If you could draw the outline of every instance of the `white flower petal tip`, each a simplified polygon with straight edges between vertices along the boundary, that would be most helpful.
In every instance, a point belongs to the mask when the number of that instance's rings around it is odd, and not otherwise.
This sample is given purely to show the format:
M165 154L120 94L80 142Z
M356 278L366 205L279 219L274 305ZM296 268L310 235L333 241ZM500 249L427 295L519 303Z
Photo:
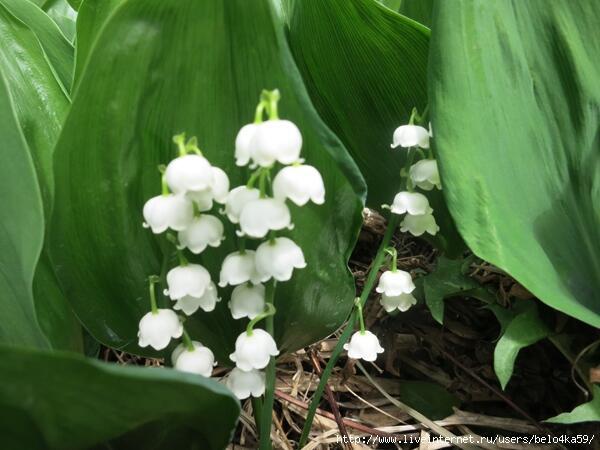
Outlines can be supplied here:
M190 350L182 343L175 348L172 354L172 363L174 368L181 371L197 374L206 377L210 377L212 373L215 362L214 354L210 349L202 345L200 342L192 341L194 350Z
M244 371L236 367L230 372L225 381L226 386L235 394L238 399L242 400L251 396L255 397L259 397L263 395L265 391L265 381L266 377L263 371L256 370Z
M408 213L414 215L422 215L431 213L433 211L426 196L420 193L403 191L396 194L391 208L392 213L397 214L401 214Z
M185 315L189 316L195 313L199 308L206 312L210 312L214 310L217 303L221 300L218 296L218 292L216 286L211 282L206 289L204 293L201 297L195 297L187 295L177 300L173 307L176 310L181 310Z
M393 136L393 142L391 145L392 148L401 147L408 148L417 146L425 149L429 148L429 135L428 130L421 126L413 125L403 125L395 129Z
M232 223L236 224L239 222L242 211L249 202L259 199L260 193L258 189L253 188L249 188L245 186L238 186L230 191L227 196L225 204L225 212L228 218Z
M275 177L273 183L273 189L274 197L281 200L289 199L298 206L303 206L309 201L319 205L325 203L325 189L323 180L321 175L317 169L308 165L294 165L283 168L279 171Z
M420 188L427 191L431 190L435 187L440 191L442 188L438 168L437 161L433 159L423 159L411 166L409 170L409 175L413 183Z
M249 281L255 284L259 283L260 279L256 270L255 257L255 251L251 250L247 250L244 252L234 252L226 256L221 267L219 286L222 287L229 285L235 286Z
M265 305L265 287L261 284L254 285L245 283L234 288L231 295L231 299L228 305L234 319L240 319L246 317L250 319L254 318L264 311Z
M246 166L250 162L251 156L251 149L250 145L255 133L258 128L259 124L247 124L242 127L239 131L236 137L235 144L235 157L237 166Z
M440 229L436 222L435 217L431 214L427 214L423 215L415 215L417 216L409 215L405 216L400 225L400 232L408 232L415 236L421 236L426 232L432 236L437 234Z
M291 229L291 215L288 207L283 201L271 198L260 198L247 203L244 207L241 212L239 223L242 232L247 235L254 238L264 238L270 230L281 230L287 228Z
M187 264L189 265L176 267L170 270L167 274L168 295L174 300L181 299L187 296L201 298L209 287L211 283L210 273L202 266L197 264Z
M212 168L207 159L202 156L193 154L188 154L177 158L171 161L166 168L165 175L166 181L170 189L175 193L184 193L190 191L198 191L211 188L214 178Z
M384 352L384 349L382 348L376 335L367 330L363 332L359 331L353 334L349 343L344 344L344 348L348 353L348 357L354 359L362 359L369 362L375 361L377 359L377 355Z
M151 228L152 232L156 234L160 234L169 228L175 231L180 231L186 228L190 224L193 219L193 205L187 198L181 195L167 194L169 195L160 195L152 198L146 202L143 208L143 214L146 228Z
M188 248L193 254L198 254L205 250L207 246L218 247L224 238L224 227L221 221L214 216L202 214L194 219L187 228L178 233L178 240L182 248Z
M250 142L250 153L253 160L256 164L265 167L271 166L276 162L286 165L296 162L299 158L302 145L302 137L299 129L293 122L286 120L268 120L258 125Z
M143 316L139 323L138 340L139 338L138 346L143 347L150 346L156 350L161 350L167 347L172 338L180 338L183 332L183 327L176 313L169 309L158 309L156 313L150 312Z
M397 309L402 312L404 312L417 303L416 298L411 294L404 293L396 296L388 296L385 294L382 295L380 302L385 311L389 313Z
M245 331L237 337L235 345L235 352L230 355L230 359L235 362L237 367L244 371L249 371L253 369L264 369L268 364L271 356L277 356L279 353L275 341L269 333L261 329L254 329L251 336Z
M262 282L266 281L272 278L278 281L288 281L291 277L294 269L301 269L307 266L302 249L290 239L285 237L280 237L261 243L256 251L256 269Z
M390 270L383 273L380 277L378 285L376 288L376 292L383 293L388 296L397 296L404 293L409 294L415 289L415 286L410 273L400 270L391 271Z
M211 168L213 175L213 182L211 188L214 200L218 203L225 204L229 191L230 182L226 172L219 168L214 166Z

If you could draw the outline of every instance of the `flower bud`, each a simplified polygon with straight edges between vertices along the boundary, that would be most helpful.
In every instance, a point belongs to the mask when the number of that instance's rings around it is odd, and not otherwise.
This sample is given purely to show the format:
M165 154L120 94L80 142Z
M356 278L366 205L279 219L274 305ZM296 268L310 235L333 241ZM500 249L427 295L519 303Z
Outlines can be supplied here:
M410 273L400 270L391 271L390 270L383 273L380 278L378 285L376 288L376 292L383 293L388 296L396 296L405 293L410 293L416 288L412 280Z
M210 273L202 266L197 264L187 264L189 265L175 267L168 272L166 276L168 288L164 293L174 300L180 299L186 296L201 298L211 283Z
M235 319L239 319L245 317L252 319L254 318L264 311L265 305L265 287L261 284L257 284L255 285L244 283L233 289L231 296L231 300L228 305L231 311L232 317Z
M185 296L176 300L173 309L182 311L185 315L189 316L195 313L200 308L206 312L210 312L214 310L217 302L221 300L218 296L217 288L211 281L201 297L195 297L188 295Z
M252 188L248 188L245 186L238 186L229 192L225 204L225 211L230 222L237 224L239 221L242 210L251 201L259 199L260 193L258 189Z
M434 216L430 214L429 214L415 216L411 215L406 215L400 224L400 230L403 232L409 231L413 236L421 236L426 232L434 236L440 229L435 220Z
M377 358L377 354L384 352L384 349L381 347L377 336L369 331L358 331L353 334L349 343L344 344L344 348L348 353L348 357L354 359L362 359L369 362L375 361Z
M165 172L166 181L170 189L175 193L184 193L190 191L200 191L211 187L214 179L212 168L207 159L202 156L193 154L188 154L177 158L171 161L168 165Z
M251 250L247 250L243 252L234 252L227 255L223 262L220 274L219 286L224 287L228 285L238 285L249 281L255 284L259 283L260 280L256 271L255 258L255 251Z
M417 301L413 295L404 293L396 296L389 296L384 293L379 301L387 313L391 312L396 309L402 312L406 312L409 308L417 303Z
M281 230L285 228L292 228L290 211L286 204L280 200L269 198L262 198L247 203L242 210L240 217L240 227L242 233L254 238L263 238L271 230Z
M236 367L232 369L225 382L226 386L235 394L238 399L242 400L251 396L255 397L259 397L263 395L265 391L265 380L266 378L264 372L257 370L244 371Z
M325 189L323 180L321 175L317 169L308 165L294 165L285 167L278 172L273 181L273 192L275 198L283 201L288 198L294 203L299 206L303 206L310 200L319 205L324 203L325 199Z
M183 330L182 325L176 313L169 309L159 309L155 312L149 312L143 316L139 323L138 340L139 338L138 346L143 347L150 346L157 350L161 350L167 347L171 339L181 337Z
M293 122L286 120L268 120L258 125L250 143L250 154L255 163L261 166L266 167L272 166L276 162L286 165L296 162L299 158L302 145L302 137L298 128Z
M268 364L271 356L276 356L280 353L277 349L275 341L269 333L261 329L253 329L251 336L245 331L238 336L235 345L235 352L230 355L230 359L235 362L237 367L244 371L249 371L253 369L264 369Z
M281 237L261 243L256 251L256 269L262 282L264 282L272 278L278 281L287 281L291 278L294 268L300 269L306 267L306 263L301 248L290 239L285 237Z
M205 250L208 245L212 247L218 247L224 238L224 227L221 221L214 216L202 214L194 219L187 228L178 233L178 239L180 244L179 249L188 248L193 254L198 254Z
M428 191L432 190L434 186L439 190L442 190L437 161L433 159L423 159L411 166L409 170L409 175L413 183L421 189Z
M393 136L393 143L390 147L395 148L399 146L406 148L418 146L425 149L429 148L429 135L428 130L421 126L413 125L403 125L395 129Z
M189 350L184 343L179 344L174 350L171 357L173 366L175 369L186 372L197 374L206 377L210 377L215 364L213 352L207 347L203 346L200 342L192 341L194 350Z
M145 220L144 227L150 227L155 234L159 234L165 231L169 228L176 231L182 230L190 224L193 218L193 207L191 202L182 195L167 194L169 195L160 195L152 198L145 203L143 210L143 215Z
M412 215L421 215L430 213L434 210L429 206L429 202L426 196L420 193L414 192L407 192L406 191L397 193L391 206L392 213L397 214L401 214L408 213Z

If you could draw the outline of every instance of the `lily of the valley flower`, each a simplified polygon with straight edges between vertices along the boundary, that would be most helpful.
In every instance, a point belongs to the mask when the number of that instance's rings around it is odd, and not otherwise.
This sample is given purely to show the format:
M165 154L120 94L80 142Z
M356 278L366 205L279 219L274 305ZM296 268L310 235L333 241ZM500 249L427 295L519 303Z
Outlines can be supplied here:
M344 344L344 349L348 351L348 357L355 359L362 359L369 362L376 361L378 353L383 353L384 349L382 348L376 335L366 330L364 331L358 331L353 334L349 343Z
M169 309L157 309L156 311L150 312L143 316L139 323L138 340L139 338L138 346L143 347L150 346L157 350L161 350L167 347L172 338L180 338L183 332L183 327L176 313Z
M408 213L412 215L421 215L430 213L434 210L429 206L429 202L426 196L420 193L404 191L396 194L391 209L392 213L397 214L401 214Z
M201 297L195 297L188 295L181 298L177 299L173 307L176 310L180 310L188 316L192 315L200 308L206 312L210 312L214 310L217 302L221 300L218 296L218 292L214 283L210 282L204 293Z
M253 161L260 166L265 167L271 166L276 162L280 162L281 164L288 165L298 161L300 155L302 144L302 136L297 126L292 121L275 119L266 121L257 125L249 144L250 154Z
M279 353L275 341L269 333L261 329L255 329L250 332L245 331L239 335L236 341L234 353L230 354L230 359L235 362L237 367L244 371L249 371L253 369L264 369L268 364L271 356L277 356Z
M270 230L281 230L285 228L292 228L291 221L291 217L289 209L283 201L271 198L261 198L248 202L242 209L239 222L242 233L254 238L264 238Z
M258 200L260 196L260 190L253 188L249 188L245 186L238 186L230 191L226 198L225 207L225 212L228 218L232 223L236 224L240 221L240 216L244 207L250 202L254 200Z
M259 397L263 395L265 391L265 373L257 370L244 371L236 367L230 373L227 377L225 383L228 388L235 394L238 399L242 400L251 396L255 397Z
M400 230L403 232L409 231L413 236L421 236L426 232L434 236L440 229L435 220L434 216L431 214L426 214L424 215L415 215L417 216L409 215L405 216L400 225Z
M438 168L437 161L433 159L423 159L411 166L409 170L409 175L413 183L420 188L427 191L431 190L435 187L440 190L442 189Z
M201 298L209 287L211 282L210 274L203 266L196 264L187 264L187 265L175 267L168 272L166 277L168 288L164 293L174 300L181 299L186 296Z
M251 149L250 145L253 137L259 125L259 124L252 123L243 126L239 131L236 137L235 144L235 157L237 166L244 166L248 164L251 158Z
M405 293L395 296L389 296L384 293L381 298L380 302L386 312L390 312L396 309L402 312L406 312L409 308L417 303L417 301L413 295Z
M393 134L393 143L390 147L395 148L399 146L406 148L418 146L425 149L429 148L429 134L428 130L421 126L408 124L410 125L403 125L397 128L396 129Z
M184 193L190 191L200 191L206 189L211 188L214 180L214 176L212 168L207 159L202 156L195 154L188 154L179 157L171 161L168 165L165 172L166 181L170 189L175 193Z
M317 169L308 165L294 165L285 167L278 172L273 181L273 193L275 198L282 200L289 199L298 206L304 206L309 200L318 205L323 204L325 200L325 189L323 180L321 175Z
M224 238L224 227L221 221L214 216L202 214L194 218L188 227L178 233L178 240L180 244L179 249L188 248L193 254L198 254L205 250L207 246L218 247Z
M384 293L388 296L396 296L405 293L410 293L416 288L412 280L410 273L397 269L387 271L382 274L379 280L378 286L376 288L376 292L380 293Z
M262 243L256 250L256 269L259 275L260 280L264 282L272 278L278 281L289 281L295 268L300 269L306 267L306 262L301 248L290 239L285 237L280 237Z
M261 284L252 285L252 284L245 283L234 288L231 295L231 299L228 305L231 311L232 317L235 319L246 317L253 319L264 311L265 305L265 287Z
M192 341L193 350L187 348L187 344L183 343L179 344L174 350L171 357L174 368L181 371L193 373L206 377L210 377L215 363L215 358L213 352L207 347L196 341Z
M193 219L193 205L184 195L164 194L152 198L146 202L143 209L144 223L144 227L151 228L152 232L156 234L160 234L169 228L175 231L180 231L186 228L190 224Z
M213 175L213 181L210 187L202 190L192 191L187 191L186 196L191 200L195 202L197 210L201 212L208 211L212 208L213 202L224 204L229 192L229 180L226 173L222 169L215 167L211 167Z
M260 279L256 270L255 259L255 251L250 250L246 250L243 252L234 252L227 255L223 262L220 273L220 277L219 286L222 287L229 285L235 286L249 281L255 284L259 283Z

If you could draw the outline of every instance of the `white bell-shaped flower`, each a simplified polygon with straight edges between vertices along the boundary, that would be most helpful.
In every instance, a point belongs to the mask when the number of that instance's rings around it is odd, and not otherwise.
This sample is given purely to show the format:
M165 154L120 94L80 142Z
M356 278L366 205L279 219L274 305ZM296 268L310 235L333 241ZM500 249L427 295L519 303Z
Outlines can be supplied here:
M264 372L257 370L244 371L236 367L230 372L225 381L226 386L235 394L238 399L242 400L251 396L255 397L259 397L263 395L265 391L265 383L266 377Z
M400 230L403 232L408 232L415 236L421 236L426 232L434 236L440 229L435 220L434 216L430 214L429 214L415 216L411 215L406 215L400 224Z
M186 372L197 374L206 377L210 377L215 363L215 358L213 352L207 347L196 341L191 341L195 350L189 350L184 343L179 344L174 350L171 357L173 366L175 369Z
M437 161L433 159L423 159L411 166L409 170L409 175L413 183L420 188L427 191L431 190L435 187L440 190L442 189L438 168Z
M230 182L226 172L219 168L212 166L213 180L211 190L214 201L221 204L225 204L229 191Z
M323 180L321 175L317 169L309 165L294 165L285 167L278 172L273 181L273 193L275 198L282 200L288 198L298 206L303 206L310 200L316 204L323 204L325 200L325 189Z
M145 228L151 228L153 233L158 234L163 232L170 228L175 231L179 231L184 229L190 224L193 219L193 205L186 197L181 195L168 194L154 197L147 201L143 207L144 225Z
M171 161L168 165L165 172L166 181L170 189L175 193L184 193L190 191L200 191L211 187L214 179L212 168L207 159L202 156L195 154L188 154L177 158Z
M397 309L403 312L407 311L409 308L417 303L417 301L413 295L404 293L396 296L389 296L384 293L379 301L387 313Z
M207 246L218 247L224 238L224 227L221 221L217 218L210 215L203 214L193 219L188 227L178 233L178 239L180 244L179 249L188 248L193 254L198 254L205 250Z
M259 199L260 195L260 190L253 188L249 188L245 186L238 186L230 191L225 202L225 212L230 222L236 224L239 222L241 213L244 207L250 202Z
M174 300L180 299L186 296L201 298L209 287L211 282L210 274L203 266L196 264L186 264L188 265L175 267L168 272L166 277L168 288L163 293Z
M212 209L213 205L213 194L211 189L209 188L199 191L188 191L185 195L189 200L194 202L197 211L202 212L208 211Z
M250 319L254 318L264 311L265 305L265 287L261 284L252 285L252 284L245 283L234 288L231 295L231 299L228 305L231 311L232 316L234 319L238 319L246 317Z
M251 336L245 331L239 335L236 340L234 353L230 354L230 359L235 362L237 367L245 371L249 371L253 369L264 369L268 364L271 356L277 356L279 353L275 341L269 333L261 329L253 329Z
M201 297L195 297L188 295L181 298L177 299L173 307L176 310L180 310L188 316L192 315L200 308L206 312L210 312L214 310L217 302L221 300L218 296L218 292L214 283L210 282L204 293Z
M378 285L376 288L376 292L380 293L384 293L388 296L396 296L405 293L411 293L415 288L411 275L407 272L398 269L394 271L390 270L383 273L380 278Z
M427 129L421 126L415 125L403 125L395 129L393 136L393 142L391 146L393 149L399 146L406 148L418 146L425 149L429 148L429 139L430 137Z
M242 210L240 217L240 227L242 233L254 238L264 238L270 230L281 230L285 228L292 229L291 219L291 215L288 207L283 201L271 198L260 198L246 204Z
M255 284L259 283L260 279L256 270L255 257L255 251L251 250L246 250L243 252L234 252L227 255L223 262L220 273L220 277L219 286L224 287L228 285L236 286L249 281Z
M262 282L264 282L272 278L278 281L289 281L295 268L300 269L306 267L306 263L303 252L299 246L290 239L286 237L279 237L260 244L256 251L256 269Z
M235 157L237 166L244 166L248 164L251 158L251 142L259 125L252 123L243 126L239 131L236 137L235 144Z
M401 214L408 213L414 215L421 215L430 213L433 211L426 196L420 193L403 191L396 194L391 208L392 213L397 214Z
M286 165L291 164L299 160L300 153L302 145L302 137L299 129L293 122L286 120L268 120L258 125L250 142L250 153L253 160L256 164L265 167L271 166L276 162Z
M354 359L362 359L369 362L376 361L378 353L383 353L384 349L382 348L376 335L375 335L369 331L358 331L353 334L349 343L344 344L344 348L348 353L348 357Z
M150 346L157 350L161 350L167 347L172 338L180 338L183 332L183 327L176 313L169 309L159 309L155 312L149 312L143 316L139 323L138 340L139 338L138 346L143 347Z

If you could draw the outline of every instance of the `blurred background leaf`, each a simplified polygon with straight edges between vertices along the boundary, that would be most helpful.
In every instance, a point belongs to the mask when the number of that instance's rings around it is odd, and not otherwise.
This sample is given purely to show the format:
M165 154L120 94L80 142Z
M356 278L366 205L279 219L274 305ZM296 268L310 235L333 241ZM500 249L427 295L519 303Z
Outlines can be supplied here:
M429 86L435 144L449 207L463 237L477 255L506 271L545 303L596 327L600 326L600 155L599 125L600 95L599 75L600 41L589 38L596 35L600 4L596 2L582 2L533 0L528 2L481 1L436 2L433 18Z
M43 9L54 21L59 27L66 38L71 42L73 42L75 37L75 31L77 16L77 11L74 10L66 0L47 0L43 5Z
M292 282L279 284L277 291L276 335L283 350L295 350L320 339L337 328L348 315L354 296L354 283L346 265L360 226L364 181L341 143L329 132L312 107L280 29L275 27L269 1L162 1L127 1L111 15L96 41L78 85L72 107L57 147L57 192L52 231L52 258L77 315L96 338L110 346L137 352L137 322L149 308L146 277L154 273L160 274L177 263L160 252L161 240L142 227L142 206L147 199L160 193L160 176L156 168L177 155L170 138L181 130L196 136L209 161L229 172L233 186L246 182L246 175L234 167L234 138L242 125L252 120L261 89L278 87L282 94L280 115L297 122L304 135L303 157L322 172L326 182L327 196L325 205L291 208L296 227L289 234L304 250L309 267L296 273ZM220 363L226 364L235 339L244 324L232 320L227 306L228 290L221 292L223 299L214 312L197 314L186 322L193 336L215 350ZM219 249L210 249L194 260L203 263L217 280L222 258L236 247L236 239L230 226L227 239Z
M56 352L52 353L0 346L0 370L3 382L0 386L0 447L6 450L78 449L92 448L129 449L133 448L156 449L223 449L229 441L239 415L239 401L217 381L168 369L122 366L90 360L70 353Z

